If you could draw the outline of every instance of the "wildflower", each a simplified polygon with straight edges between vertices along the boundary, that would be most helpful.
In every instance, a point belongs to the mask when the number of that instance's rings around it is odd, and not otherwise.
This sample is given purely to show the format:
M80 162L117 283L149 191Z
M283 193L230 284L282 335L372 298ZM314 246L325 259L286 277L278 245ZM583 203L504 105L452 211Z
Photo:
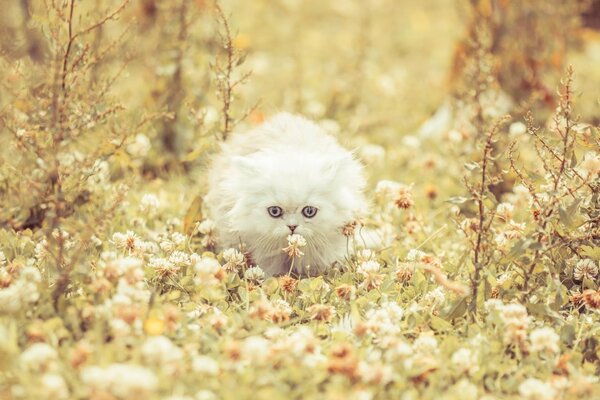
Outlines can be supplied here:
M143 133L138 133L135 137L133 142L127 145L126 149L128 153L135 157L145 157L149 152L152 146L150 139Z
M504 338L506 342L517 344L523 347L526 336L526 329L529 323L530 318L528 317L526 308L520 304L512 303L514 304L502 305L499 307L500 317L505 326Z
M69 398L69 391L66 383L64 379L61 375L53 373L47 373L41 376L41 388L46 398L59 399L65 399Z
M154 336L147 339L141 347L141 352L146 362L157 365L174 364L179 362L183 357L183 351L168 338L164 336Z
M135 251L139 244L140 240L135 233L131 231L127 231L125 234L118 232L114 233L112 237L112 242L118 249L126 251L131 252Z
M245 271L244 276L247 280L259 283L260 282L264 280L265 276L265 274L263 270L259 266L256 266L249 268Z
M438 287L433 290L426 293L424 297L424 301L428 304L432 306L437 306L442 304L445 300L445 295L444 291L442 287Z
M355 298L356 289L353 285L343 284L335 288L335 292L337 296L344 300L349 301Z
M170 261L164 258L156 257L152 257L149 262L150 267L154 270L159 277L163 279L169 277L176 275L180 268L180 267L174 264Z
M200 234L209 236L213 234L216 227L214 222L213 221L209 219L205 219L197 225L197 230Z
M104 272L105 277L110 280L115 280L116 278L123 277L130 283L134 283L143 279L144 275L142 267L142 262L139 258L131 257L123 257L114 260L109 263L105 269Z
M342 232L343 236L348 237L353 237L358 223L355 219L345 224L342 228Z
M419 250L415 249L410 249L406 257L407 261L420 262L424 259L423 258L427 256L427 254Z
M94 392L108 392L120 398L129 399L141 398L145 394L149 394L155 391L158 386L158 380L155 374L151 370L137 365L114 363L106 367L90 366L83 369L80 376L83 383Z
M411 266L407 263L400 263L396 271L396 277L399 282L408 282L412 277L414 272L414 268L410 267Z
M242 346L242 353L245 357L254 362L260 362L265 361L269 353L268 352L270 345L269 340L259 336L250 336L243 341Z
M294 258L303 256L305 254L299 249L307 245L307 243L304 237L298 234L291 234L293 235L288 235L287 239L288 243L288 246L282 249L286 253L287 253L290 258Z
M234 272L245 264L245 258L243 254L238 250L233 248L229 248L223 252L223 258L226 262L223 266L224 269L229 272Z
M579 167L583 172L587 176L592 176L600 174L600 154L593 152L587 152L584 156L584 158Z
M499 218L505 222L512 220L513 215L514 207L512 204L505 202L498 204L496 208L496 214Z
M388 365L383 364L379 362L375 363L368 363L364 361L360 361L358 365L357 372L358 375L363 382L376 385L385 385L391 381L393 376L393 372L392 368Z
M401 332L399 326L404 314L404 310L394 302L386 302L381 304L379 308L369 310L366 314L365 326L368 332L378 335L380 338L394 336Z
M550 385L537 379L533 378L528 378L520 384L518 389L520 395L526 398L537 400L547 400L554 399L556 395L555 389Z
M586 279L590 280L594 280L598 274L599 270L597 263L593 260L589 259L580 259L574 268L573 276L575 280L580 281Z
M531 332L530 337L531 345L530 350L536 353L540 352L559 353L559 337L557 333L551 328L547 327L542 327L544 328L539 328Z
M157 210L160 206L160 202L157 196L153 194L145 194L142 198L140 202L140 211L145 214L147 214L151 216L156 214Z
M362 262L370 261L375 259L375 254L372 250L368 249L364 249L357 252L356 256L359 263L364 263Z
M358 273L364 276L368 276L369 274L378 272L381 268L381 264L377 261L373 260L369 261L365 261L361 263L357 269L357 273Z
M412 188L409 186L401 185L396 192L395 197L393 201L397 208L406 209L410 208L414 205L414 201L412 196Z
M522 122L518 121L513 123L509 126L509 135L512 136L518 136L523 134L526 133L527 128L525 124Z
M219 365L215 359L209 356L203 355L198 356L194 356L192 360L192 370L197 373L210 376L214 376L218 375L219 371Z
M582 297L584 302L586 306L592 309L600 309L600 290L595 290L587 289L582 293Z
M45 260L48 256L49 255L48 248L48 244L46 239L42 239L41 241L37 243L34 249L35 258L40 261L41 261Z
M298 283L298 280L286 275L285 275L280 278L280 284L282 288L285 292L290 293L294 292Z
M20 356L20 363L27 369L31 371L45 371L50 369L58 359L58 354L54 348L45 343L35 343L26 349Z
M273 303L273 307L270 311L269 319L275 323L280 323L288 321L292 312L292 308L286 300L278 299Z
M474 352L467 348L461 348L453 353L451 357L451 361L454 366L461 372L466 372L470 374L476 373L479 369L479 365L478 363L477 356Z
M328 322L334 316L336 312L334 307L323 304L315 304L307 308L308 313L310 314L310 318L314 320Z
M429 334L422 333L414 342L413 345L413 349L418 353L425 355L432 355L438 353L438 343L435 337Z
M5 266L7 261L4 252L0 251L0 266Z
M190 260L189 255L181 251L174 251L170 254L169 259L169 261L173 264L179 267L182 267L190 265Z
M196 274L195 282L199 284L201 283L205 285L213 285L219 283L216 277L221 269L219 262L215 259L211 257L201 257L200 261L197 262L194 266L194 270Z
M339 374L344 375L352 379L356 379L358 376L358 362L350 345L346 344L339 344L332 347L327 366L327 372L334 374Z

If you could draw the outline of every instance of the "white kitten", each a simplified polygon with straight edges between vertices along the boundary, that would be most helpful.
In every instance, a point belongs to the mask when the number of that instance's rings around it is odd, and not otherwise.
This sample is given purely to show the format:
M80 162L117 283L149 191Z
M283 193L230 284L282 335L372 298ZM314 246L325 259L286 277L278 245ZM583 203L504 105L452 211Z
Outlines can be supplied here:
M209 176L209 191L205 199L210 216L216 223L218 242L222 248L237 247L243 242L251 253L253 261L269 275L278 275L287 273L290 267L290 259L282 249L287 246L287 236L293 233L302 235L308 244L301 249L305 255L294 261L294 268L298 273L317 272L321 272L337 260L343 259L347 251L347 238L342 233L342 227L367 209L363 193L365 181L360 163L319 126L305 118L281 112L249 132L233 134L222 146L222 150L213 161Z

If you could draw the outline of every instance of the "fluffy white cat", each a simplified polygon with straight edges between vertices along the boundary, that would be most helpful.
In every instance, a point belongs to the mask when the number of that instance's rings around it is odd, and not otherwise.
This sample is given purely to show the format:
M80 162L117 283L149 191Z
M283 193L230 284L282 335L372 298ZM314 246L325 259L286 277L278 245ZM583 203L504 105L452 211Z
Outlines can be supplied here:
M347 252L347 237L342 234L343 227L367 209L363 192L365 181L361 164L318 125L302 117L280 112L249 132L233 134L222 146L222 150L214 159L209 172L209 189L205 200L210 217L216 224L218 245L222 248L237 247L243 243L251 254L252 260L270 276L287 273L292 261L282 249L287 246L287 236L293 233L302 235L308 244L301 249L304 255L294 260L294 270L301 274L322 272L336 261L343 259Z

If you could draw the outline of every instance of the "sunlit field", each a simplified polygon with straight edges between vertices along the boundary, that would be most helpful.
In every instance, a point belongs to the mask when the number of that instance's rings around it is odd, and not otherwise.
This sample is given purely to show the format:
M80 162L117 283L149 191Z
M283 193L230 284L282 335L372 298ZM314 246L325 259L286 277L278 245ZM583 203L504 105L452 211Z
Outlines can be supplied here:
M239 399L600 399L600 3L596 0L319 0L97 0L3 1L0 22L0 399L186 400ZM205 202L211 159L232 134L247 132L281 111L307 116L351 151L364 167L369 210L343 227L348 253L322 274L268 276L243 246L223 248ZM300 263L305 242L292 239L281 251Z

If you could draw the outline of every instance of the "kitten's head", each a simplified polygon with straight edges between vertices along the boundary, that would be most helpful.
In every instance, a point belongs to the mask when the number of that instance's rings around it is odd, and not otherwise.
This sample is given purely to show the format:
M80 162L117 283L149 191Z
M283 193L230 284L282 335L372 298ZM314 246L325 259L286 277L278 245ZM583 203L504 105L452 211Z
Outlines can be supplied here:
M361 167L348 151L340 151L333 154L317 152L302 152L281 148L276 151L272 150L258 152L247 156L236 157L233 161L233 174L231 182L239 196L228 217L232 224L230 228L244 236L256 238L255 244L266 247L279 248L285 241L287 236L293 233L300 234L306 238L309 248L316 249L326 247L333 238L341 235L342 226L355 217L357 213L364 210L365 204L363 194L364 180Z

